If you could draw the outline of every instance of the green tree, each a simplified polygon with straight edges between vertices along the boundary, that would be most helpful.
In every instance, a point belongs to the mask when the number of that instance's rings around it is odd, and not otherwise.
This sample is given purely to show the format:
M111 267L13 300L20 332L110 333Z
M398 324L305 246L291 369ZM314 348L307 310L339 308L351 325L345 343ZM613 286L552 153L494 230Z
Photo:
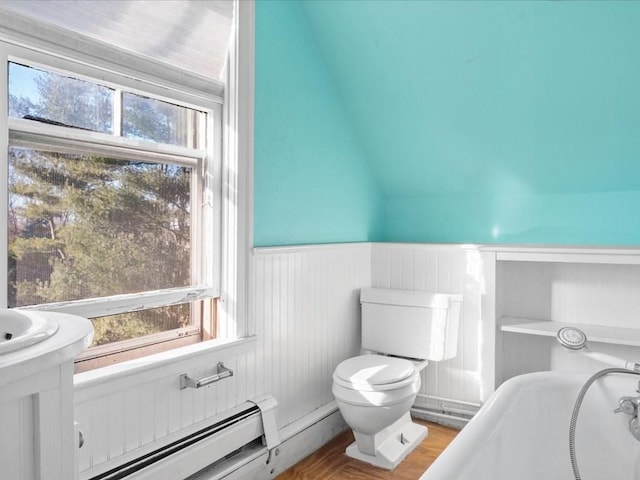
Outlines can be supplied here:
M9 240L11 305L22 305L97 297L188 285L190 281L191 231L190 197L191 171L184 167L112 158L86 153L62 153L48 149L11 146L9 152L10 182L9 216L10 230ZM103 112L105 98L86 86L87 82L70 82L68 78L44 73L37 78L38 100L10 97L10 108L14 116L31 115L72 125L91 124L98 129L111 122L109 115L96 116L96 107ZM189 306L179 306L94 320L95 343L100 344L183 326L189 321Z

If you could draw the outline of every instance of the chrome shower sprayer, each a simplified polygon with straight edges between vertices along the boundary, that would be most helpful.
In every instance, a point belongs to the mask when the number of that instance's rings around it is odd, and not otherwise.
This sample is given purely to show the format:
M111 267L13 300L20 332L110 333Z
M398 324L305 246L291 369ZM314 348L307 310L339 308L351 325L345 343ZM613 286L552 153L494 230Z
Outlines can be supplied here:
M578 352L597 361L616 367L638 372L640 372L640 364L628 361L615 356L603 353L589 351L587 347L587 336L583 331L575 327L564 327L557 331L556 337L561 346L566 349L573 352Z
M574 327L566 327L559 329L556 336L560 344L565 348L570 350L575 351L586 349L587 338L585 333L579 329Z

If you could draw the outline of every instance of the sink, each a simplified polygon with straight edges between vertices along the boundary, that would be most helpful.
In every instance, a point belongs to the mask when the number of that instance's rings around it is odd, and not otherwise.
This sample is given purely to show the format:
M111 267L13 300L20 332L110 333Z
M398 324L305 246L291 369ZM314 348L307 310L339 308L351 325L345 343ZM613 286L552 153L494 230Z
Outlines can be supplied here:
M16 351L38 343L54 335L58 330L59 326L56 321L38 312L17 311L15 310L5 309L0 311L0 355L7 353Z

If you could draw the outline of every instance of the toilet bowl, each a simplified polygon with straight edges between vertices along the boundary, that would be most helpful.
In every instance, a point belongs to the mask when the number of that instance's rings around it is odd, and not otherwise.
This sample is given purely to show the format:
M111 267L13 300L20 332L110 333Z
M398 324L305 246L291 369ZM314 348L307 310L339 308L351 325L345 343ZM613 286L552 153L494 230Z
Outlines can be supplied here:
M462 298L458 295L368 288L361 290L362 317L362 348L368 353L343 360L336 368L333 375L332 391L343 418L353 431L355 440L346 450L346 455L392 471L428 434L428 428L412 422L409 411L421 386L421 372L430 360L437 361L455 357L457 349L458 322Z
M339 364L334 373L332 391L345 422L353 429L355 442L347 448L347 455L390 470L396 467L416 445L426 437L428 432L426 427L412 423L408 412L413 404L421 384L420 369L409 360L381 355L367 354L345 360Z

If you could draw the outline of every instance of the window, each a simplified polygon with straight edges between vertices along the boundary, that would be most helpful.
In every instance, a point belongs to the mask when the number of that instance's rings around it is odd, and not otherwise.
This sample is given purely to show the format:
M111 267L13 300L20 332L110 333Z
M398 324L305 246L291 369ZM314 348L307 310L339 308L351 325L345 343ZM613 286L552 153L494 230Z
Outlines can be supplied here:
M93 319L95 330L94 344L78 361L82 370L143 354L215 337L215 300L220 294L220 179L222 99L211 95L194 95L161 84L141 80L100 65L92 66L8 44L0 44L6 71L6 169L3 173L6 187L6 305L10 307L48 309L78 314Z

